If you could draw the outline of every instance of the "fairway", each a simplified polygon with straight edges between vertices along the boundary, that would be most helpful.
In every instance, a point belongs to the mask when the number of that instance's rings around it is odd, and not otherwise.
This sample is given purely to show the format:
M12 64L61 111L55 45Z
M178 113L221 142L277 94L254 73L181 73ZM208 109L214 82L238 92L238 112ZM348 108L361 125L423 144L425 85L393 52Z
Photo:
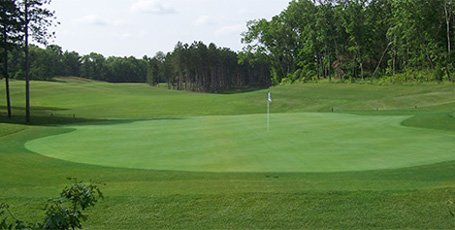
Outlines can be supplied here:
M266 90L261 90L229 94L211 94L169 90L164 87L150 87L144 84L118 84L72 79L63 79L55 82L33 81L32 125L17 124L23 121L23 107L24 81L12 81L13 120L0 117L0 162L0 202L9 203L17 216L40 221L44 201L60 192L67 182L66 177L76 177L85 181L99 181L106 198L90 212L86 228L93 229L194 229L321 229L334 228L351 229L356 226L361 229L382 228L455 229L455 221L447 210L447 201L455 198L455 153L455 87L451 84L396 85L384 86L365 84L336 84L326 83L280 86L270 88L274 96L269 133L266 124ZM0 108L5 111L4 101L0 101Z
M450 150L455 149L455 133L445 131L401 126L408 116L364 116L348 114L313 113L272 114L271 130L267 133L264 114L228 116L205 116L149 120L118 123L114 122L67 126L63 127L73 131L62 134L28 141L25 146L29 150L50 157L74 162L113 167L181 171L222 172L330 172L393 169L455 160L455 156Z

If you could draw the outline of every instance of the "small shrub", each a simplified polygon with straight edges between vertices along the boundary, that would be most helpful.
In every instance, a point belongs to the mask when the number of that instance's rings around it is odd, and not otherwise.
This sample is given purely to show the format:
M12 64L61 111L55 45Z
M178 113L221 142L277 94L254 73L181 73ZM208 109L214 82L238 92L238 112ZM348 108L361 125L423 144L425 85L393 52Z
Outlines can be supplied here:
M455 217L455 202L454 202L450 200L449 200L447 204L448 204L448 209L450 214L454 217Z
M303 71L301 69L297 69L299 70L295 71L292 77L292 83L293 83L299 80L303 77L304 77L303 75Z
M444 78L444 70L441 66L437 66L434 71L434 79L439 82L442 82Z
M293 83L292 79L292 75L288 75L287 77L281 79L280 85L291 85Z
M65 187L58 198L50 199L45 206L45 216L43 222L39 223L28 223L18 219L11 213L8 204L0 204L0 229L78 229L82 229L82 221L87 220L87 216L82 212L89 208L95 206L98 201L104 197L97 184L91 183L84 183L73 178L70 178L74 183Z

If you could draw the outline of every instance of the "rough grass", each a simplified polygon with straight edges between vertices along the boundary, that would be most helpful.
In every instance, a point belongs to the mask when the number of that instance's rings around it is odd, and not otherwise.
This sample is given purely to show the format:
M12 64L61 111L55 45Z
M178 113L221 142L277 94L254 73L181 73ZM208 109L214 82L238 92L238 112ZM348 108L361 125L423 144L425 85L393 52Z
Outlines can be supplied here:
M132 229L169 228L199 229L204 228L360 228L426 228L455 229L455 219L448 213L446 201L455 197L455 161L396 169L353 172L309 173L206 173L113 168L73 163L47 157L30 152L23 145L30 140L66 133L70 130L52 124L65 124L90 120L103 120L115 118L115 123L129 120L210 115L260 114L264 109L265 91L261 91L224 95L217 95L170 91L163 88L150 88L144 85L126 84L117 85L95 82L68 81L64 82L32 82L34 126L28 126L0 123L0 201L10 203L18 216L33 220L40 218L41 207L47 198L56 196L66 182L65 177L75 177L85 180L94 180L106 183L102 188L107 198L91 211L89 220L85 226L92 229ZM402 123L407 126L429 128L454 133L454 92L451 85L386 86L330 84L308 84L273 88L274 98L274 112L329 112L333 107L336 113L352 113L370 116L398 115L411 117ZM17 121L22 120L22 82L13 82L13 103ZM443 95L435 101L427 95ZM0 88L0 96L5 93ZM0 109L5 105L0 101Z

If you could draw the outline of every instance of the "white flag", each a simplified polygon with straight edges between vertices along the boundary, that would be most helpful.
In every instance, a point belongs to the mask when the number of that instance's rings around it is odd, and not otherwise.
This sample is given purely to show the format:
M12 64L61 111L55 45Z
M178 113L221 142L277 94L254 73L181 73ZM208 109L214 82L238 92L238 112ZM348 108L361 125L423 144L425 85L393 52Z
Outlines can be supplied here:
M268 92L268 97L267 98L268 102L272 102L272 97L271 92Z

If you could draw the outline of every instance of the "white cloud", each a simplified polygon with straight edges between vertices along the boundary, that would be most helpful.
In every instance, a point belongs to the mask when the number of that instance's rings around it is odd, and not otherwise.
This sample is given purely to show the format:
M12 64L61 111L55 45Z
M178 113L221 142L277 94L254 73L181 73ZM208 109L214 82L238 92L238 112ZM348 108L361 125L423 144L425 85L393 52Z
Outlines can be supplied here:
M239 34L246 30L245 26L242 24L238 24L236 25L229 25L222 27L219 29L215 31L215 35L221 36L222 35L226 35Z
M250 15L255 13L256 12L250 9L242 8L243 9L239 9L237 12L238 14L243 15Z
M129 39L133 37L132 34L128 33L124 33L119 36L124 39Z
M106 20L98 16L94 15L88 15L81 18L75 20L76 22L87 25L102 26L108 26L109 24L110 23Z
M134 3L133 3L131 7L131 11L134 13L159 14L172 14L178 12L174 8L161 2L160 0L139 0Z
M203 26L211 24L213 24L213 19L212 21L210 17L206 15L201 15L203 16L199 16L193 21L193 25L196 26Z
M125 20L113 20L111 24L114 26L119 27L123 27L128 25L127 21Z

